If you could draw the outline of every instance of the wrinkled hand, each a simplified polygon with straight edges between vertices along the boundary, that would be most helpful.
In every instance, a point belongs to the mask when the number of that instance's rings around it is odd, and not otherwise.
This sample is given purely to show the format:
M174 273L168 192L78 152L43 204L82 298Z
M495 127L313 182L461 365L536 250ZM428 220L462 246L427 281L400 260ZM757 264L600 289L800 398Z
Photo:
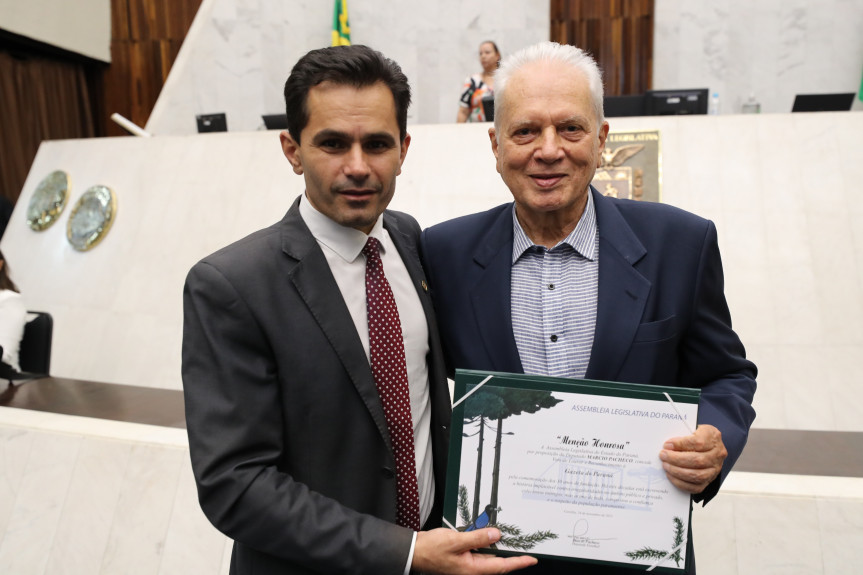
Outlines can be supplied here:
M669 481L681 490L694 494L700 494L719 475L724 461L727 456L727 451L722 440L720 431L712 425L699 425L693 435L669 439L663 447L660 456Z
M467 532L460 532L445 528L440 528L429 531L421 531L417 535L411 570L424 573L444 575L498 574L528 567L536 564L537 560L531 556L497 557L488 554L472 553L472 550L489 546L500 539L501 533L497 528L488 528Z

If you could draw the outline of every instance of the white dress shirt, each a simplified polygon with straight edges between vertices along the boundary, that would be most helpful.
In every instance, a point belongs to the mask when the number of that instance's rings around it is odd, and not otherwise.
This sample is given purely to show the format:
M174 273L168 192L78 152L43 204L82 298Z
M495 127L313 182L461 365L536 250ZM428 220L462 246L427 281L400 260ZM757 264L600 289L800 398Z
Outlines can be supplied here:
M20 372L19 359L19 350L21 341L26 323L27 313L23 300L20 294L11 290L0 290L0 346L3 350L2 355L2 361L16 370Z
M381 244L380 253L385 275L391 287L397 306L403 334L409 386L420 506L420 525L424 524L430 514L435 492L431 440L431 411L429 395L427 356L429 352L429 338L427 322L416 288L395 246L383 226L383 218L379 217L370 234L338 224L317 210L303 194L300 203L300 215L321 247L355 325L367 357L369 357L369 343L365 285L366 261L361 252L370 236L379 240Z

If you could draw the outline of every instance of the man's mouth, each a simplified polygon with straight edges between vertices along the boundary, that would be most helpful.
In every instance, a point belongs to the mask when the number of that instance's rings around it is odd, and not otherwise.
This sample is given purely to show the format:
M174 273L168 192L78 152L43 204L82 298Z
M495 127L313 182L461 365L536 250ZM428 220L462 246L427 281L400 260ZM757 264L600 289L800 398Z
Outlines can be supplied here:
M564 176L563 174L533 174L529 176L537 183L540 188L549 188L554 186L562 180Z
M376 190L369 188L360 188L358 189L347 189L339 190L338 193L344 197L350 200L365 200L370 198L376 194Z

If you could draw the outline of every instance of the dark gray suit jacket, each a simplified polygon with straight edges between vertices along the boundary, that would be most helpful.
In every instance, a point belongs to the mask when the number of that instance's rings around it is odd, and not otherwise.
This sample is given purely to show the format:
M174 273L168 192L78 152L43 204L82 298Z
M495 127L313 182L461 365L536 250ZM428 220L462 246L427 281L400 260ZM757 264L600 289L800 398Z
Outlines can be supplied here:
M235 541L231 574L344 573L402 574L412 538L411 530L396 526L395 462L381 404L361 341L322 251L300 216L296 201L281 222L251 235L203 259L189 272L184 292L183 377L190 450L201 506L212 524ZM416 249L421 228L406 214L386 211L383 221L415 284L428 321L430 338L429 373L436 503L431 521L440 521L450 414L450 401L435 318Z

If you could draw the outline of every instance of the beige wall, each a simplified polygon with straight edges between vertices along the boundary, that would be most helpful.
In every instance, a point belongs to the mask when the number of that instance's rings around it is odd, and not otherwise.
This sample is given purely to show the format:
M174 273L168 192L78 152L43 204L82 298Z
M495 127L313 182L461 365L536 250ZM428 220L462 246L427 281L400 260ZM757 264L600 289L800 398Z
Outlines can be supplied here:
M21 35L92 58L106 62L111 62L110 48L111 26L111 0L0 0L0 28Z

